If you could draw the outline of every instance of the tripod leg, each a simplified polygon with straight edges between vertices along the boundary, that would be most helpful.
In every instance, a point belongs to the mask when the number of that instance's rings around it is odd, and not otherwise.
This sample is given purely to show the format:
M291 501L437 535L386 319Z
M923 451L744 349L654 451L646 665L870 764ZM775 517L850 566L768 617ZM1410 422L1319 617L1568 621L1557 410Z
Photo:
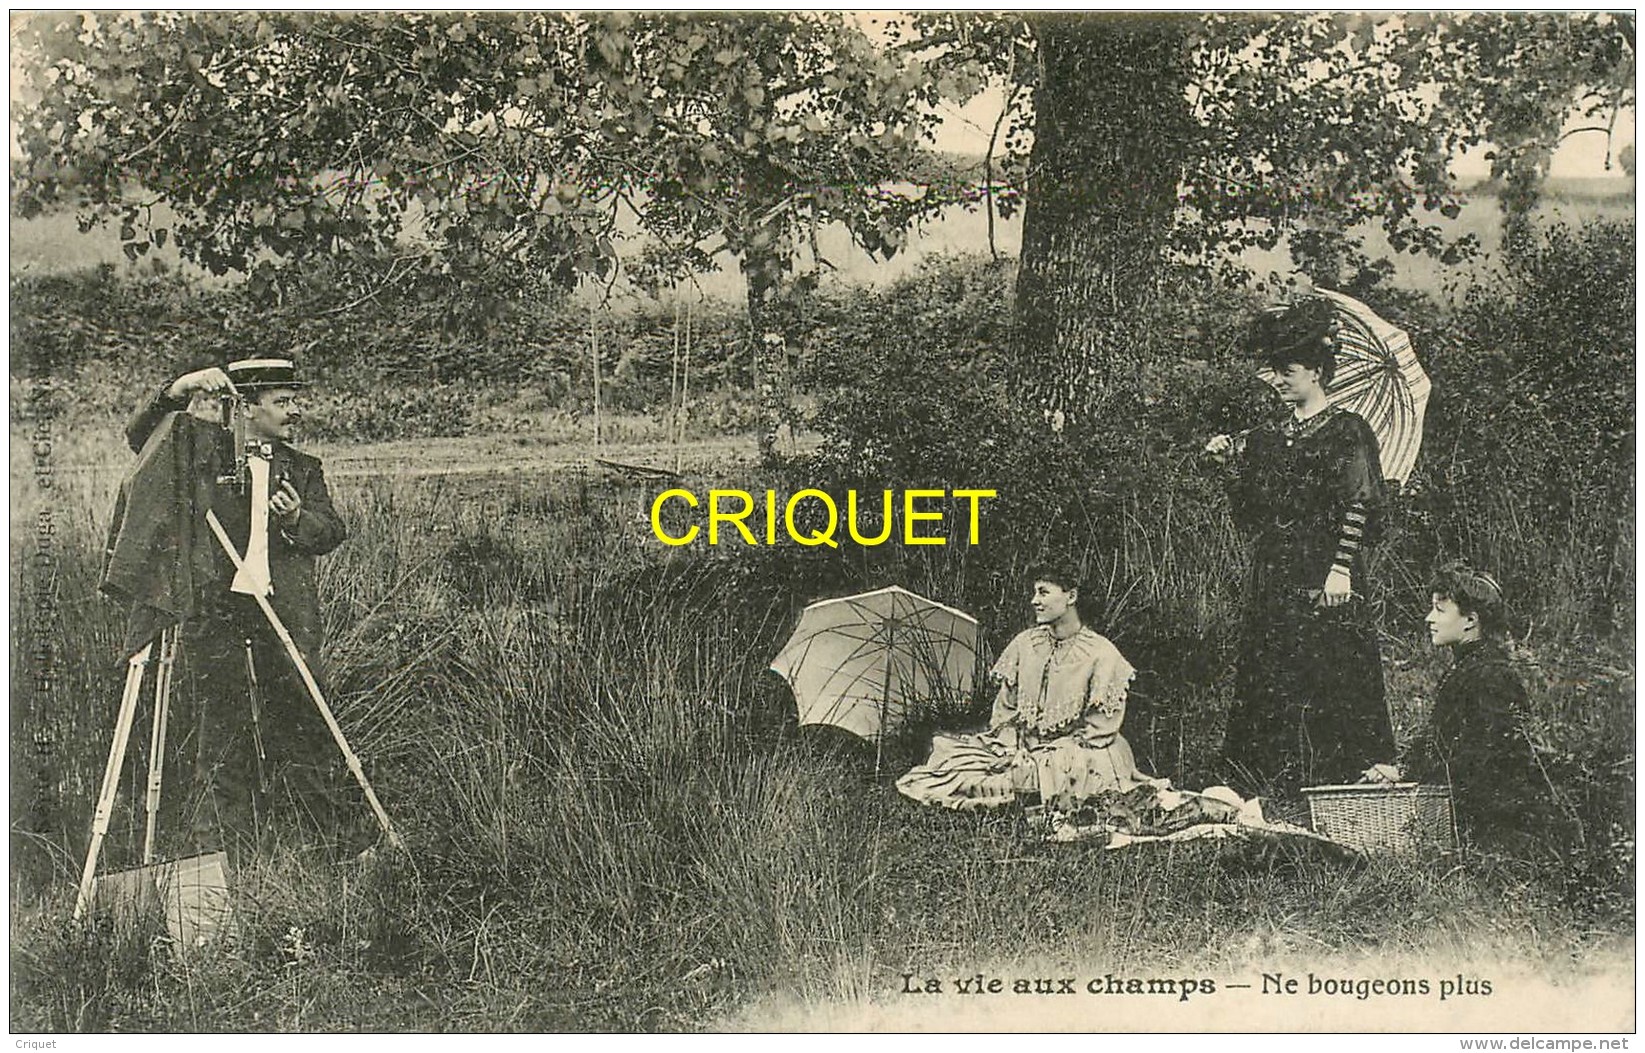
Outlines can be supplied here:
M390 846L401 847L402 843L366 776L359 757L354 753L293 638L264 595L253 595L255 600L286 651L339 748L346 763L365 796ZM243 562L214 512L208 509L205 515L208 524L237 570Z
M401 847L401 841L365 774L360 760L349 745L343 732L293 639L265 599L258 597L258 602L281 640L340 751L350 771L363 792L390 846Z
M79 920L89 907L99 853L110 823L113 804L135 713L135 706L141 683L143 668L153 648L149 643L129 659L126 679L93 823L91 838L80 881L74 915L74 920Z
M261 720L265 699L257 674L251 638L244 640L244 657L252 727L253 744L255 749L257 770L257 789L259 793L266 792L269 786L266 770L266 754L261 733Z
M153 862L163 778L163 772L174 664L178 648L178 630L173 628L162 631L160 642L160 653L156 674L155 705L151 735L146 805L146 817L142 862L146 866Z

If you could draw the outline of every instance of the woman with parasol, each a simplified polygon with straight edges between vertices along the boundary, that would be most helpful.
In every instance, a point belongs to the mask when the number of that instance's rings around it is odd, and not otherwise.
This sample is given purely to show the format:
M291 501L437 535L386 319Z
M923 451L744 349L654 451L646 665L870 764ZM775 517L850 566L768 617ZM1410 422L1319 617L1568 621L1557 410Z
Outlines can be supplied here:
M1365 419L1327 397L1336 370L1343 319L1333 298L1316 295L1260 315L1251 328L1246 346L1264 359L1273 385L1290 412L1237 438L1219 434L1206 445L1207 453L1233 467L1227 486L1234 519L1253 545L1232 710L1222 756L1235 789L1291 799L1303 785L1354 781L1371 760L1390 755L1393 745L1377 640L1366 609L1366 548L1374 538L1386 496L1377 436Z

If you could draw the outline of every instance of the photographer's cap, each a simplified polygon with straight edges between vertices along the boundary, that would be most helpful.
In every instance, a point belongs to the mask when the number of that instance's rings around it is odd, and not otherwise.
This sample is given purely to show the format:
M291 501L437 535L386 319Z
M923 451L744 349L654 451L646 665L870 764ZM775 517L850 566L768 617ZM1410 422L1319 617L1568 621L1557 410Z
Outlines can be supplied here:
M230 362L226 368L226 372L235 387L243 391L280 387L307 387L307 381L300 379L295 362L289 358L251 358Z

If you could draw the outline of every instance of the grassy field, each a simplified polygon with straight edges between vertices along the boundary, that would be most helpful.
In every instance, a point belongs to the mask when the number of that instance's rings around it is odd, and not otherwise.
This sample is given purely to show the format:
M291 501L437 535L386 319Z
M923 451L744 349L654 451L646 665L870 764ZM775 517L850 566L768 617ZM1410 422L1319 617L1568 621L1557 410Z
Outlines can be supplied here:
M1355 860L1294 846L1217 842L1108 853L1090 844L1048 845L1026 835L1018 819L920 812L868 773L861 753L790 727L784 696L763 668L823 582L773 552L661 548L645 515L654 489L597 468L585 436L328 449L335 495L354 537L321 567L333 701L409 849L371 864L330 864L290 842L238 873L235 935L195 954L174 956L161 931L73 926L67 918L119 689L118 611L94 594L103 531L125 455L107 434L63 431L41 463L13 432L11 1024L18 1031L652 1030L1005 1024L1033 998L995 1016L944 997L911 1009L903 975L1206 976L1225 990L1214 999L1065 1010L1069 1027L1148 1019L1154 1027L1238 1025L1269 1012L1225 985L1312 963L1379 976L1396 967L1437 980L1451 969L1497 976L1499 1023L1582 978L1586 997L1621 989L1633 934L1631 870L1592 876L1580 889L1504 860L1471 866ZM1190 509L1161 536L1146 531L1113 561L1108 610L1168 600L1215 620L1237 600L1237 549L1217 509ZM1632 654L1544 647L1540 715L1571 742L1632 712ZM1155 685L1127 726L1140 754L1163 774L1181 774L1206 760L1226 708L1226 674L1203 686ZM1386 657L1401 728L1408 731L1440 666L1405 625L1389 624ZM899 581L945 600L967 593L963 551L832 579L834 587ZM750 439L698 443L681 458L690 482L761 488ZM137 853L140 762L129 765L105 866L129 866ZM997 648L1023 620L1013 585L1004 582L986 636ZM645 441L599 451L617 461L655 463L669 452ZM1633 864L1630 820L1589 836L1627 839L1611 857ZM894 743L888 773L915 761L923 742ZM1344 1011L1375 1028L1381 1005L1353 1000ZM1609 1000L1592 1026L1631 1027ZM47 690L31 674L45 661L56 674Z

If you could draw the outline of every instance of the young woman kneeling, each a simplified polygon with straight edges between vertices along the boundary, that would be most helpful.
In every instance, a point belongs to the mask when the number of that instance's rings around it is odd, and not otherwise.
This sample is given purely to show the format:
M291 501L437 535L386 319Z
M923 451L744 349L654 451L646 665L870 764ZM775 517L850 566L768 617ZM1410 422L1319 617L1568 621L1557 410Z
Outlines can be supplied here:
M1365 774L1370 781L1408 780L1451 786L1456 823L1474 845L1521 856L1553 833L1555 809L1550 785L1525 724L1527 697L1523 683L1512 665L1504 642L1506 614L1502 590L1493 578L1457 561L1439 569L1430 585L1431 608L1425 619L1432 644L1451 649L1455 662L1438 683L1429 720L1410 743L1399 768L1379 764Z

